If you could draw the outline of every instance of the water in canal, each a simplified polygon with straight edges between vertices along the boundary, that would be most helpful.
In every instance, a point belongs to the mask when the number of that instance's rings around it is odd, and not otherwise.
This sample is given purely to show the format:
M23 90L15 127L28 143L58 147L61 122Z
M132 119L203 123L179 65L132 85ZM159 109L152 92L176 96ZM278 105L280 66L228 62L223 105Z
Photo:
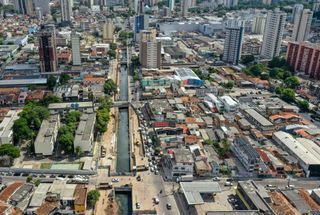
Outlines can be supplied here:
M119 208L118 215L127 215L132 214L132 201L131 197L130 192L116 192L116 201L118 202Z
M119 121L117 145L117 159L116 172L119 173L125 173L130 172L130 168L129 137L129 123L128 108L119 108ZM123 67L121 67L120 80L120 100L123 101L127 101L128 99L128 74L127 70Z
M130 156L129 149L130 151L129 144L129 121L128 108L119 108L119 116L117 144L117 157L116 172L121 174L122 173L126 173L130 172ZM130 192L116 192L116 199L118 203L119 207L118 215L126 215L132 214L132 201ZM128 71L123 67L121 67L120 80L120 101L128 101Z

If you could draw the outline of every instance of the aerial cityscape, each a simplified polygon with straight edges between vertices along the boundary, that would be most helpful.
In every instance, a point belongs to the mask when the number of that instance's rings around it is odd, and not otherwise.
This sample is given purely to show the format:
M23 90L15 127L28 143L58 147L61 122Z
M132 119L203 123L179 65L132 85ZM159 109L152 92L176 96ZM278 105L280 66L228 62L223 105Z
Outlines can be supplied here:
M153 215L320 215L320 0L0 0L0 215Z

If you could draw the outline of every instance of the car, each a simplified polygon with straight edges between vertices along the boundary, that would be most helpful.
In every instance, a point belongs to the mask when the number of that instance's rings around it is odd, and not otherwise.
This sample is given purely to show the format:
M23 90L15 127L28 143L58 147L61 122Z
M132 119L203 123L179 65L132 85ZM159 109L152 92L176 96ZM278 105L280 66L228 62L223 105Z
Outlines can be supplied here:
M169 202L168 204L167 202L166 207L168 210L171 210L172 206Z
M140 209L141 207L141 203L137 202L136 205L136 209Z
M155 175L159 175L159 171L157 169L155 172Z
M233 179L231 178L227 178L226 181L229 182L233 182Z
M224 185L225 186L233 186L233 183L232 183L228 181L226 181Z
M219 177L215 177L211 180L216 181L220 181L220 178Z
M141 176L139 174L137 177L137 181L141 181Z
M155 170L154 167L151 167L150 170L152 172L156 171Z
M155 204L159 204L159 198L158 197L154 197L153 200Z
M112 180L110 181L115 182L119 182L121 180L118 178L112 178Z

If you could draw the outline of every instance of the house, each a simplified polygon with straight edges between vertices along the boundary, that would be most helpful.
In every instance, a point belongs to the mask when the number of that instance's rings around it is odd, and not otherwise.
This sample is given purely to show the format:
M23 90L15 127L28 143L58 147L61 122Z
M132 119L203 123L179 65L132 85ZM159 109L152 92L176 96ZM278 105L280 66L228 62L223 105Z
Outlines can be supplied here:
M248 141L245 137L237 137L236 139L235 137L233 144L231 148L234 153L236 156L240 161L242 163L246 170L251 172L255 170L258 166L261 161L260 158L259 154L257 152Z
M210 164L206 161L202 160L199 160L195 162L195 173L197 176L204 177L212 176L212 168Z
M163 164L165 168L169 171L170 175L167 175L172 179L177 178L177 177L185 175L193 175L194 163L194 161L192 153L187 149L177 148L179 149L172 150L168 155L164 156Z
M57 114L53 115L52 114L48 120L47 119L43 120L37 136L34 142L34 146L35 152L38 155L49 156L53 154L53 151L55 143L57 138L58 132L58 130L60 126L60 116Z
M75 148L80 147L82 152L91 152L94 139L94 127L96 118L96 114L94 113L90 113L92 114L83 114L80 119L80 120L76 133L74 140L74 149L77 149Z
M27 92L21 92L19 95L18 100L18 104L22 105L23 104L24 104L26 99L28 95Z

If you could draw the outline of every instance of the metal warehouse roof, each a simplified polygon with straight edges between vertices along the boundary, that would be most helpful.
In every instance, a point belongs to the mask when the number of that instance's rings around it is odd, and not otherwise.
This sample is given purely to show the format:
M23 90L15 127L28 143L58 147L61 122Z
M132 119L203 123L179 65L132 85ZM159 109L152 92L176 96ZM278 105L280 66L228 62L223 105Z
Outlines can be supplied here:
M189 205L203 204L204 202L201 196L201 193L214 193L221 192L221 189L218 183L216 182L181 182L180 184L183 192L187 201Z

